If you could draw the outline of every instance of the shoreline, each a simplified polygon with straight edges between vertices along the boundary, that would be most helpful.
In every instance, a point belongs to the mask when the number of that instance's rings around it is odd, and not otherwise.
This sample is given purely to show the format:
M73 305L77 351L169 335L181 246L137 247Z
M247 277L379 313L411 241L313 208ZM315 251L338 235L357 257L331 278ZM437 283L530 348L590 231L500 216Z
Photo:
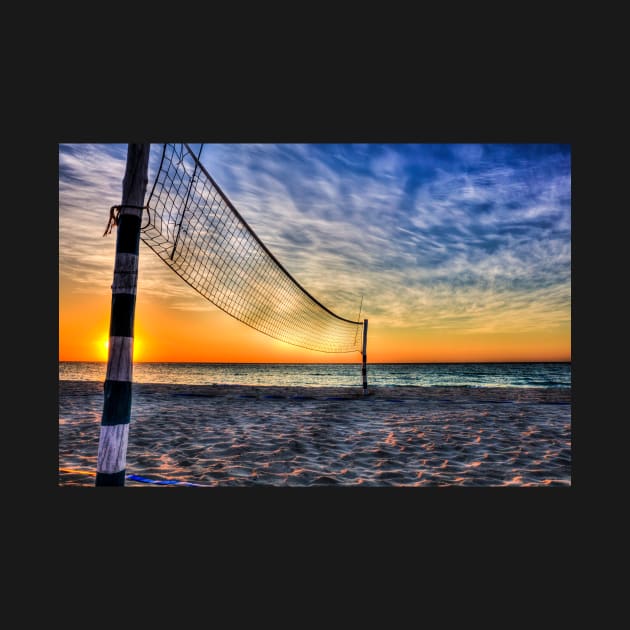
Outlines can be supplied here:
M518 387L472 386L468 385L456 386L385 385L368 386L368 393L364 395L361 386L309 386L247 385L210 383L205 385L177 383L155 383L133 382L132 391L139 394L158 393L207 397L238 397L246 395L256 398L264 398L270 395L280 398L293 399L324 399L328 397L351 400L363 399L370 400L382 400L390 398L397 400L425 400L487 402L549 402L557 404L571 404L571 387ZM102 391L104 383L99 381L67 380L59 380L59 388L69 390L79 387L89 387L94 391Z

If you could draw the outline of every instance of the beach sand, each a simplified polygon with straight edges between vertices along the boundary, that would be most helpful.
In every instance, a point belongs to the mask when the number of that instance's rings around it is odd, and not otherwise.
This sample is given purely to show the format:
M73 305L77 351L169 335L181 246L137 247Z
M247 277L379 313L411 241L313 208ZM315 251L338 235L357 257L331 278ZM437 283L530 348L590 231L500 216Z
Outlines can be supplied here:
M264 387L229 385L173 385L134 383L130 433L127 457L127 473L154 480L176 480L204 486L319 486L550 486L571 484L571 390L567 388L372 387L366 397L360 388ZM59 381L59 486L93 486L103 401L103 383L80 381ZM126 486L179 487L174 485L157 486L127 479Z

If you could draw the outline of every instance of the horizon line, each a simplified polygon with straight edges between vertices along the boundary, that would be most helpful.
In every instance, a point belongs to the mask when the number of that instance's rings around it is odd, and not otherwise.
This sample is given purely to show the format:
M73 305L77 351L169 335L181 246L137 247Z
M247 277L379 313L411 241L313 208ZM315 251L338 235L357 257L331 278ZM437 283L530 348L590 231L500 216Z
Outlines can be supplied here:
M258 361L134 361L133 364L188 364L211 365L360 365L360 363L347 362L283 361L266 362ZM482 360L478 361L390 361L368 362L368 365L436 365L443 364L447 365L452 364L513 364L536 363L572 363L572 359L559 359L555 360L524 360L486 361ZM100 363L107 364L107 360L93 360L77 359L63 360L59 359L58 363Z

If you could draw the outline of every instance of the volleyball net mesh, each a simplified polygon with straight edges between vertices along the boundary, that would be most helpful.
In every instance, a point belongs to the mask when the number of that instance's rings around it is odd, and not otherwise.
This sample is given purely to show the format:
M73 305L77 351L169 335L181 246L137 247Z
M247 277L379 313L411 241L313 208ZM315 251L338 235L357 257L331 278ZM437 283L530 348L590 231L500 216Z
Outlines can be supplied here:
M203 297L236 319L269 336L292 345L323 352L338 353L361 351L363 323L338 316L307 292L285 269L246 222L206 170L187 144L164 144L161 161L147 204L147 223L142 227L141 238L167 265Z

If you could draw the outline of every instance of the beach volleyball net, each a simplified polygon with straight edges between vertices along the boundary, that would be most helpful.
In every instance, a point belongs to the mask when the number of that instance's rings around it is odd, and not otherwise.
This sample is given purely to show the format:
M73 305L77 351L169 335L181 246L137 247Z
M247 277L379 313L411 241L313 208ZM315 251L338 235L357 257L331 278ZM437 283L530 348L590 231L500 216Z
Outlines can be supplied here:
M363 323L338 316L316 299L295 280L269 250L246 222L206 170L187 144L164 144L160 164L147 204L147 222L141 229L141 239L177 274L207 300L236 319L269 336L292 345L327 353L361 352Z

